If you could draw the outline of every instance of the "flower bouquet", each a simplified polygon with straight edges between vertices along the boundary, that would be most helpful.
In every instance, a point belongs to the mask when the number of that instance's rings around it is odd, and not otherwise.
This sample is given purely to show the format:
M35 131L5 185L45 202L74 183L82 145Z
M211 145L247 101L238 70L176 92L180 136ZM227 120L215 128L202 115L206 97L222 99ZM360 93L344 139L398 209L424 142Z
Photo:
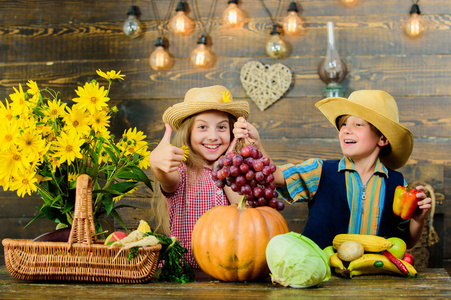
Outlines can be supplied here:
M103 72L97 69L97 74L108 82L108 87L101 86L95 79L74 90L78 97L72 99L71 105L59 99L59 93L48 88L40 89L35 81L27 82L28 89L25 93L20 84L4 103L0 103L0 118L3 120L0 125L0 184L4 190L16 191L19 197L36 192L42 197L43 203L38 214L27 225L40 218L45 217L52 221L67 226L71 226L74 212L76 179L81 174L88 174L93 180L93 215L97 233L103 231L98 219L105 214L111 215L125 228L117 210L125 205L118 205L118 201L125 195L133 193L139 185L144 184L152 190L151 181L143 170L149 166L148 157L150 153L144 134L136 128L125 130L121 138L117 139L108 131L111 114L117 112L117 108L108 106L110 88L113 80L123 80L124 75L115 71Z

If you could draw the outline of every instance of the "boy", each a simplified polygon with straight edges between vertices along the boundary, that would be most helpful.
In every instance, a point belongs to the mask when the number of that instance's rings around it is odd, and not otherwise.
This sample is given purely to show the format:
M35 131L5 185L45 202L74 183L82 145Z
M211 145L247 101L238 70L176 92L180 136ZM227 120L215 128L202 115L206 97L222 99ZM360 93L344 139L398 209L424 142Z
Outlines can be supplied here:
M417 187L419 201L417 210L410 222L406 222L392 212L394 191L397 186L406 184L402 174L393 170L402 167L408 160L413 148L413 134L399 123L397 104L391 95L381 90L360 90L352 93L348 99L339 97L326 98L316 103L316 106L339 131L340 144L344 157L340 160L330 160L310 159L300 164L288 164L278 167L275 176L279 192L288 203L307 201L309 208L309 216L303 234L313 240L322 248L332 245L334 236L341 233L371 234L387 237L399 237L405 240L408 248L413 247L421 235L425 217L431 206L431 199L426 197L424 186ZM252 140L263 152L256 129L240 117L235 126L234 132L236 137L241 136Z

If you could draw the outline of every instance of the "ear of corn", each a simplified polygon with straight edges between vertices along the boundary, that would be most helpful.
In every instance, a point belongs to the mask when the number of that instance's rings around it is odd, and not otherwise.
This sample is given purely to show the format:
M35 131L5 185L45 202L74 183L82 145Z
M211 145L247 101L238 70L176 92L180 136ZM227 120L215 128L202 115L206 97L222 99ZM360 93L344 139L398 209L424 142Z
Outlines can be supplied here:
M336 250L342 244L346 241L354 241L358 242L362 244L365 252L380 252L391 248L395 244L389 240L382 237L377 236L373 235L355 234L339 234L335 236L333 242L333 246Z
M147 233L151 232L151 229L149 225L146 221L142 220L141 219L138 227L137 230L143 233Z

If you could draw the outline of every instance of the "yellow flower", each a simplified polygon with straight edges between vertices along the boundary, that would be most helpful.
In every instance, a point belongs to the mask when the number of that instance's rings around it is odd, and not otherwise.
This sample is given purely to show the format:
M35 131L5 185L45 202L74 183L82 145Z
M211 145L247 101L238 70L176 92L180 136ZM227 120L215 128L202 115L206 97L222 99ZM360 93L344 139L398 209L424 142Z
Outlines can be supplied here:
M232 102L231 97L231 95L229 91L225 91L227 92L222 92L223 96L222 102Z
M66 128L65 129L70 131L74 131L83 136L89 135L91 129L88 124L89 124L89 117L87 113L82 109L78 107L73 107L73 109L66 107L67 112L68 112L66 116L65 115L64 120L66 124Z
M79 137L75 131L70 131L69 134L62 132L55 145L55 157L59 157L59 163L63 163L67 161L69 166L76 158L82 158L81 150L81 146L84 144L84 140Z
M20 152L17 147L13 145L10 149L7 150L0 153L0 177L8 176L19 171L24 171L30 166L30 162L26 159L28 158Z
M69 182L73 182L76 181L79 175L80 174L69 172L68 176L68 180Z
M47 103L47 108L49 108L45 110L45 114L50 117L58 118L59 117L64 117L65 115L65 111L66 103L62 103L61 100L57 100L55 99L52 101L49 100Z
M55 173L57 168L59 168L61 165L61 163L58 157L54 156L52 156L48 157L48 158L52 168L52 173Z
M82 108L86 109L93 114L96 110L100 111L104 107L108 106L107 102L110 100L107 96L108 91L103 88L99 86L98 82L93 81L85 84L83 88L78 86L78 90L75 91L79 97L77 98L73 98L72 100L77 103Z
M114 197L113 196L113 201L116 203L122 199L122 198L128 194L130 195L134 193L137 189L138 188L134 188L132 189L126 193L125 194Z
M98 162L96 163L100 164L103 163L107 163L109 160L109 156L108 152L104 149L101 149L99 154L98 157Z
M109 71L106 72L108 73L105 73L99 69L99 70L96 71L98 75L108 80L116 79L125 80L122 78L126 76L124 75L120 75L121 71L117 72L113 70Z
M46 177L39 175L41 174L36 173L35 176L36 180L37 180L36 184L38 185L42 182L48 181L53 179L50 177Z
M105 132L106 131L108 126L109 126L109 122L110 116L107 115L107 112L103 111L95 111L91 116L90 125L91 123L91 128L97 133Z
M180 148L184 151L183 157L184 157L183 161L186 161L188 159L189 151L190 151L188 146L184 145Z
M13 116L12 111L12 110L7 99L5 99L6 107L0 100L0 119L3 120L7 119L5 120L11 121Z
M23 198L25 194L31 195L31 193L37 191L37 185L36 187L37 180L35 177L35 172L31 171L32 170L29 170L25 171L18 171L14 176L10 184L10 187L12 191L17 190L17 195Z
M129 155L134 153L135 152L144 151L146 150L142 150L147 148L147 144L148 143L143 140L147 137L140 131L136 131L138 130L135 128L129 129L124 131L123 136L118 145L121 150L125 155Z
M29 128L23 131L17 142L18 145L23 154L28 156L30 161L34 161L37 158L39 158L39 153L45 149L45 141L38 135L36 131Z
M23 90L21 85L19 83L19 90L17 90L14 86L13 88L15 92L15 93L9 95L11 100L12 100L11 105L12 112L13 116L24 114L28 114L28 108L25 97L25 94Z
M28 93L32 95L36 95L40 93L40 89L38 87L36 82L32 80L29 80L27 84L27 85L30 89L27 90L27 94Z
M3 188L3 191L7 191L9 190L11 178L8 176L2 176L4 177L0 177L0 184Z
M29 80L24 87L19 84L5 101L0 101L0 186L4 191L13 190L21 197L38 191L44 202L41 208L48 206L59 211L65 218L56 220L71 225L73 213L68 205L68 198L74 188L77 177L82 173L91 176L94 190L100 191L96 194L95 218L105 213L107 206L115 211L123 206L111 202L112 197L101 198L106 193L115 195L114 202L118 201L124 196L134 193L140 184L146 184L151 190L150 179L141 169L149 167L149 155L148 144L145 140L146 136L135 128L125 131L116 148L115 137L109 131L112 114L118 111L117 107L110 108L108 104L108 96L113 80L122 80L126 76L116 71L103 72L99 69L96 73L108 80L108 86L102 87L94 80L79 87L75 90L77 98L73 98L74 104L66 104L64 99L58 99L59 93L49 88L40 89L35 81ZM127 173L138 175L130 182L129 192L123 194L121 185L117 185Z
M3 151L9 149L15 142L19 136L20 133L17 125L15 122L11 124L10 122L0 122L0 150Z
M118 111L118 110L117 106L113 106L111 109L112 114L113 113L117 113Z
M139 161L138 166L139 168L144 169L148 169L146 168L150 167L149 157L150 155L150 151L144 151L143 156L142 154L143 158Z
M34 105L29 108L34 108L36 105L40 97L40 91L35 81L29 80L27 84L27 85L29 88L27 91L28 94L32 95L32 97L33 98L29 99L30 104L32 104Z

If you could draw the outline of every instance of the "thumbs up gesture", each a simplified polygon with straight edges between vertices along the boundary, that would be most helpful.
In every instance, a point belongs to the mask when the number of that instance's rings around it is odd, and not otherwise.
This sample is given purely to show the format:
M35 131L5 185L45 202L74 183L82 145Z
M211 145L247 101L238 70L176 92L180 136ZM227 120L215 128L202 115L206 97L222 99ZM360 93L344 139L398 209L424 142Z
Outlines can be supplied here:
M184 159L184 153L183 149L177 147L170 144L170 141L172 133L172 129L169 124L165 124L165 132L163 137L158 145L150 154L149 159L150 165L155 174L161 172L169 173L177 171L179 166Z

